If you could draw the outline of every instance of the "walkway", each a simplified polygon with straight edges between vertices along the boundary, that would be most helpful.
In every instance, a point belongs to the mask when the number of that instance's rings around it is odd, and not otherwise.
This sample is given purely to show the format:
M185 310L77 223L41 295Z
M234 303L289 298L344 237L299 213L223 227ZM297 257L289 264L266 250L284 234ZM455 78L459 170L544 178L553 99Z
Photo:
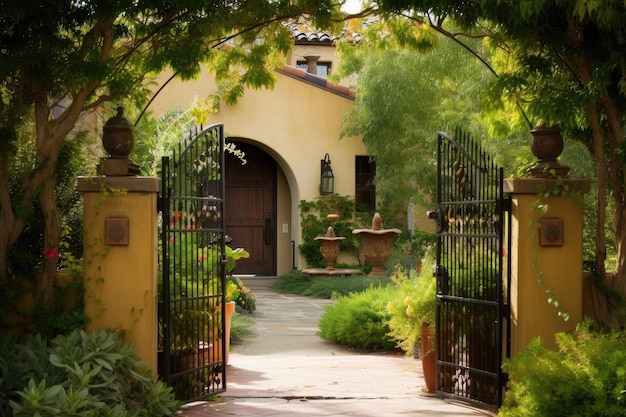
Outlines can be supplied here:
M216 401L191 403L185 407L181 417L231 416L246 417L281 417L346 416L350 417L465 416L492 416L489 412L426 394L419 361L395 354L372 354L350 351L316 336L318 319L330 301L278 294L268 289L273 280L266 278L245 278L244 282L256 296L257 306L255 331L259 336L247 340L244 344L235 346L231 352L227 369L227 391Z

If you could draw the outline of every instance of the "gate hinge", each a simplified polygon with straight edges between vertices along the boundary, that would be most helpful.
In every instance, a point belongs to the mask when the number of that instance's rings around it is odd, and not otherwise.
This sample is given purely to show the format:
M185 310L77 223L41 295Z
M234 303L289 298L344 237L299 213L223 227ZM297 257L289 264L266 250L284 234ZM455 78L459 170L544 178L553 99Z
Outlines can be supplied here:
M157 197L157 203L156 207L157 209L157 213L162 212L163 212L164 206L164 197L160 195L160 196Z

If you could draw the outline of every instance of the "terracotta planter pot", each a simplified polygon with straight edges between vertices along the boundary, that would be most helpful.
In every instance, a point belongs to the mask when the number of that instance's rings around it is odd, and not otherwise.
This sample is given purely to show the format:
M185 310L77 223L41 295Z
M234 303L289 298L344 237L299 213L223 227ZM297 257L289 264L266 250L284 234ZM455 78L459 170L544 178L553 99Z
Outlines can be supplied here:
M225 322L225 335L224 335L226 343L226 351L224 357L225 364L228 364L229 354L230 338L231 328L231 324L232 316L235 310L235 306L236 306L234 301L230 301L225 304L226 313Z
M433 394L436 390L436 359L433 341L433 337L431 333L430 323L423 323L421 331L421 350L423 374L428 392Z
M203 363L206 364L212 362L216 362L224 359L225 364L228 364L229 355L231 323L232 317L235 310L235 301L225 303L226 316L225 314L225 332L224 336L226 343L226 349L225 356L222 347L222 339L217 336L220 333L216 327L211 333L217 337L210 343L202 343L199 347L200 354L203 358Z

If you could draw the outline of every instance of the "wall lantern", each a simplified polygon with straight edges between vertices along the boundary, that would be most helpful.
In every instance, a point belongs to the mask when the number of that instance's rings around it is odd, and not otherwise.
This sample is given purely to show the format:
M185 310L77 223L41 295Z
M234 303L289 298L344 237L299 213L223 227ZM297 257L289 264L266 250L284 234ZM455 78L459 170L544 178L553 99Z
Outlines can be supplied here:
M320 194L324 195L333 194L334 192L334 177L331 166L331 162L329 158L329 154L326 152L324 159L321 160L321 175L320 190Z

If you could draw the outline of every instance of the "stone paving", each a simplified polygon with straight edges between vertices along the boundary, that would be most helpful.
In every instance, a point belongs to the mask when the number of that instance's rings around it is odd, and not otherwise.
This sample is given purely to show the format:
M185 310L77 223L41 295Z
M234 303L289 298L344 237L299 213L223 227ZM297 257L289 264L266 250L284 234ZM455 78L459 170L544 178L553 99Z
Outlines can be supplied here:
M392 417L407 416L490 416L494 413L447 400L426 393L421 371L421 361L398 354L380 353L365 353L346 349L324 340L316 335L318 321L326 305L333 301L278 294L268 289L273 280L266 278L242 278L258 299L254 330L258 335L232 348L227 369L227 390L217 401L199 402L187 404L181 414L185 417L222 416L238 416L242 417L263 416L281 417L316 416Z

